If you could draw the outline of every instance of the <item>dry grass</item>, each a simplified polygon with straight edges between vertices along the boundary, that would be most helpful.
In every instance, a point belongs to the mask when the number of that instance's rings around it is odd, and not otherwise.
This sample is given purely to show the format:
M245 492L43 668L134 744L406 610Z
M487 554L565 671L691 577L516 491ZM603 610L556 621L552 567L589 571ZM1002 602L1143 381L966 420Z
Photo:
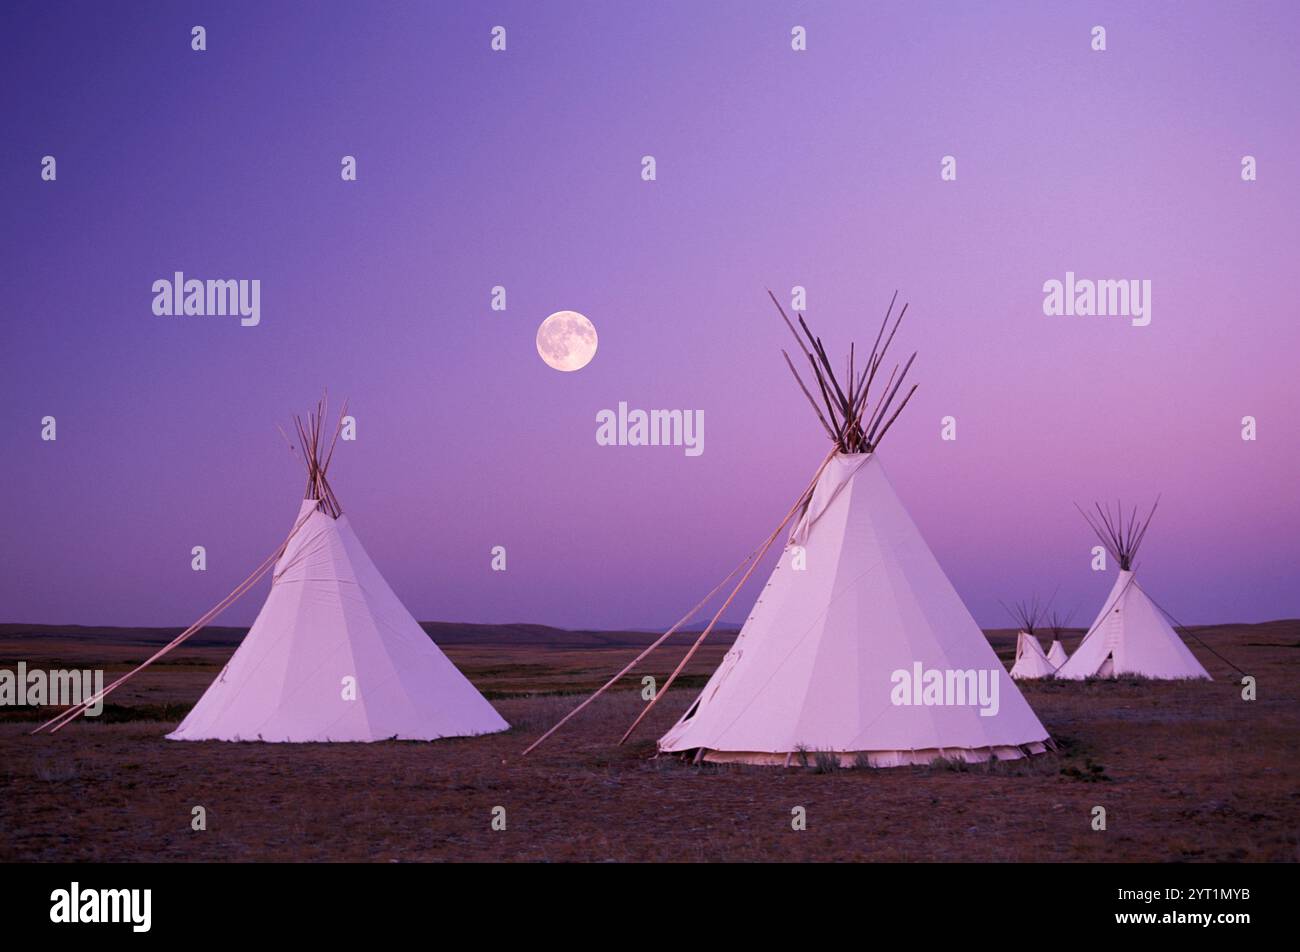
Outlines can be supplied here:
M505 734L436 742L359 745L184 744L165 741L169 720L79 723L52 737L28 737L32 723L0 719L0 861L266 860L311 861L640 861L891 860L1093 861L1242 860L1295 861L1300 813L1300 773L1294 753L1300 730L1300 624L1289 623L1262 636L1257 626L1219 630L1214 645L1260 678L1260 701L1244 702L1229 669L1199 651L1215 683L1101 682L1022 684L1028 699L1061 746L1060 752L1024 761L886 769L842 769L822 752L806 751L807 766L788 769L686 763L676 758L654 758L654 741L684 709L694 691L673 691L626 747L615 741L642 706L636 682L597 703L528 759L519 752L633 653L611 648L452 647L448 652L515 726ZM157 719L195 701L230 651L215 648L187 650L183 661L144 676L113 701ZM0 659L49 657L54 667L105 661L124 668L141 648L80 645L72 658L66 644L20 645L0 643ZM712 648L687 670L698 680L716 664L722 649ZM1106 807L1109 829L1094 833L1088 825L1094 805ZM207 809L207 831L189 829L193 806ZM491 831L491 810L506 807L508 830ZM806 808L807 830L791 830L791 809ZM681 655L670 651L651 672L662 676Z

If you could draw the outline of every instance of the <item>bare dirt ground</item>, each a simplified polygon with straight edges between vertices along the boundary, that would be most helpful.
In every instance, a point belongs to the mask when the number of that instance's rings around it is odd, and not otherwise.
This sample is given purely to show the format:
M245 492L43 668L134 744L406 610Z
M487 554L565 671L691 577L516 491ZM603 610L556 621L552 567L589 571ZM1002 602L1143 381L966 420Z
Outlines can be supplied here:
M307 745L176 743L163 737L204 690L231 652L229 645L186 648L112 697L115 706L96 722L79 722L54 736L27 736L38 712L0 708L0 861L769 861L923 860L1062 861L1296 861L1300 813L1300 621L1197 629L1198 636L1258 679L1258 701L1241 700L1240 675L1192 641L1191 647L1216 679L1213 683L1141 682L1027 683L1025 695L1063 750L1028 761L958 770L941 767L819 772L814 768L694 767L674 759L654 759L654 740L681 714L726 648L710 645L690 665L684 689L674 688L626 746L615 743L641 707L638 679L595 705L526 759L521 750L636 652L634 647L451 644L446 651L514 726L506 734L426 743ZM109 679L149 653L149 645L101 636L56 637L7 633L0 642L0 666L67 667L104 666ZM651 660L660 684L682 654L677 646ZM1009 632L990 635L1004 662L1013 650ZM206 809L207 831L190 830L195 805ZM1107 830L1090 829L1093 807L1106 808ZM806 808L807 829L791 830L792 808ZM506 830L491 829L492 810L505 807Z

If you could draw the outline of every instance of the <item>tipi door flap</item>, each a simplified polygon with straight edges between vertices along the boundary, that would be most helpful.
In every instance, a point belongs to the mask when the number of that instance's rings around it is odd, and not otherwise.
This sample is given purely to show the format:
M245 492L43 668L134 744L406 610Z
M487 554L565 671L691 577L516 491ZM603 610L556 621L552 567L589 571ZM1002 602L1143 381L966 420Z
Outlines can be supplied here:
M1112 650L1119 645L1123 621L1121 606L1116 606L1109 614L1104 624L1105 630L1103 643L1106 648Z

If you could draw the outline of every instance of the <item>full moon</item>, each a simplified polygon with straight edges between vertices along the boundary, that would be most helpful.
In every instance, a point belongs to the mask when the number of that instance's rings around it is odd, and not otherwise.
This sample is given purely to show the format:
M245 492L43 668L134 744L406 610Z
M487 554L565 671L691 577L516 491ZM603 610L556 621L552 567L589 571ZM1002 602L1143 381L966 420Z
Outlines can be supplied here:
M590 362L596 353L598 343L596 331L592 323L581 313L569 309L550 314L540 325L536 337L537 351L546 364L559 371L570 372L580 370Z

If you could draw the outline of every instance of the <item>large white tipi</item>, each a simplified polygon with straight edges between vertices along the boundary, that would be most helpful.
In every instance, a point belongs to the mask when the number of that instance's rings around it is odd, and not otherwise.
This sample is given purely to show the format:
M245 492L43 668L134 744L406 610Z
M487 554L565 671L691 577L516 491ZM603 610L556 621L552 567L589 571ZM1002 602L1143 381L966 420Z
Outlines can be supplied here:
M1012 759L1043 750L1049 736L1010 678L902 505L874 448L836 454L823 472L779 562L730 652L681 720L658 741L664 752L702 751L702 760L786 764L806 750L836 752L845 766L866 761L875 767L923 763L945 757L965 760ZM931 672L964 688L965 697L939 697L936 704L915 703ZM977 704L977 687L982 684L997 704Z
M325 479L329 460L320 437L320 413L299 424L299 436L308 470L307 493L288 541L274 567L272 588L254 624L225 668L169 739L289 742L424 740L499 732L509 726L427 635L392 591L362 546Z
M760 548L726 601L623 738L627 737L663 697L773 543L793 521L783 553L736 640L696 700L658 743L659 752L690 753L698 760L792 766L814 756L835 758L844 766L925 764L944 757L970 762L1018 758L1043 751L1051 741L945 575L888 479L876 448L915 390L914 386L890 413L912 360L894 370L872 407L867 396L899 323L885 337L893 302L864 366L856 367L852 349L844 388L836 378L821 343L799 317L803 338L785 318L813 372L821 401L799 380L834 447L784 520ZM530 747L529 751L613 684L689 618L694 611Z
M1155 505L1145 520L1139 521L1135 512L1126 522L1122 508L1113 513L1098 506L1100 525L1085 513L1085 517L1111 555L1120 565L1119 575L1099 614L1075 652L1057 672L1057 677L1073 679L1135 675L1159 679L1210 679L1210 675L1186 646L1139 584L1133 570L1133 560L1155 512Z

